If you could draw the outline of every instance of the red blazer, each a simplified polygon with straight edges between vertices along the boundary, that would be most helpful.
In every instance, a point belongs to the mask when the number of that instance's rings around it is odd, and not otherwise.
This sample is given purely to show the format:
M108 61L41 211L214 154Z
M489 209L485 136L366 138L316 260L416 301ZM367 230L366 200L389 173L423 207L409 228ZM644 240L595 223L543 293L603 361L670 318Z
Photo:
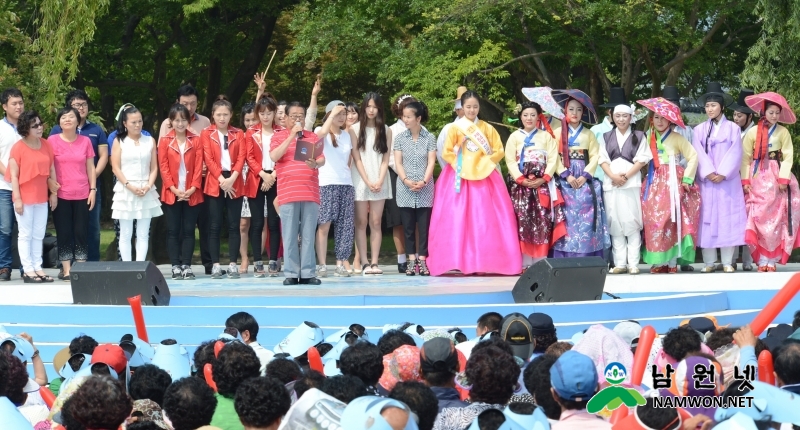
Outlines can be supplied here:
M157 154L162 180L161 201L170 206L176 202L176 198L169 188L173 186L177 187L179 183L180 151L173 129L168 134L159 139L157 150ZM188 202L191 207L203 202L202 178L203 162L203 148L197 135L187 128L186 135L186 151L184 157L184 161L187 172L185 180L187 189L193 186L197 189L190 197Z
M263 170L262 166L263 156L263 142L261 142L262 134L262 124L258 123L248 129L245 135L245 139L248 150L246 161L248 168L248 174L245 186L245 195L249 198L255 198L259 188L260 180L259 173ZM273 132L281 130L280 126L273 125ZM267 148L269 149L270 142L266 142Z
M217 131L216 125L212 124L201 132L200 136L200 140L204 150L204 159L207 169L207 173L205 185L203 192L207 195L217 198L220 194L220 185L218 179L222 172L221 163L221 148ZM234 183L234 188L237 198L244 196L244 186L242 178L242 170L246 159L247 151L243 131L235 127L229 126L228 131L229 152L231 160L231 172L237 171L239 174Z

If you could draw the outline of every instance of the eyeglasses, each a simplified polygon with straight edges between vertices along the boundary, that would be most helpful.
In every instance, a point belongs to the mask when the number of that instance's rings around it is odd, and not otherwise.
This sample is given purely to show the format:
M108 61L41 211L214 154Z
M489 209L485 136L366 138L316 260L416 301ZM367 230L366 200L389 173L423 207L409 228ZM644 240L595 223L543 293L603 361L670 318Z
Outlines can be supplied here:
M304 119L304 115L288 115L289 118L296 120L300 120Z
M88 103L86 102L82 102L84 103L74 103L70 106L76 109L84 109L88 108Z
M45 125L41 122L31 125L31 128L41 128Z

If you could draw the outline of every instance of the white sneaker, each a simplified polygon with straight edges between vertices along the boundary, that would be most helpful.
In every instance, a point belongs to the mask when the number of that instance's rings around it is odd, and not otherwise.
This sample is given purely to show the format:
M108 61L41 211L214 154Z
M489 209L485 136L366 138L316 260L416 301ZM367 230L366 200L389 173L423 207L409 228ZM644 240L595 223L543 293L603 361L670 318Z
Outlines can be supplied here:
M334 274L335 277L350 277L350 272L346 270L344 266L340 265L336 267Z
M318 265L317 264L316 269L317 278L323 278L327 277L327 269L326 265Z
M227 275L229 279L230 278L240 278L240 274L238 268L238 266L234 263L230 263Z

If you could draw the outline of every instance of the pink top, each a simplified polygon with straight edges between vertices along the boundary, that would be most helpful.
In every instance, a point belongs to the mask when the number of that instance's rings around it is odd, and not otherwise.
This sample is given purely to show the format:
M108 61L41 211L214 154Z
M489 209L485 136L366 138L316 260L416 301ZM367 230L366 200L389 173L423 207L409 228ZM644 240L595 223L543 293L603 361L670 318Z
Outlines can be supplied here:
M71 143L61 139L60 134L54 134L47 139L52 148L55 160L54 162L57 181L60 185L57 195L59 199L70 200L76 200L87 199L89 195L90 185L86 167L86 160L91 159L93 163L95 154L90 140L87 136L78 135L75 141Z

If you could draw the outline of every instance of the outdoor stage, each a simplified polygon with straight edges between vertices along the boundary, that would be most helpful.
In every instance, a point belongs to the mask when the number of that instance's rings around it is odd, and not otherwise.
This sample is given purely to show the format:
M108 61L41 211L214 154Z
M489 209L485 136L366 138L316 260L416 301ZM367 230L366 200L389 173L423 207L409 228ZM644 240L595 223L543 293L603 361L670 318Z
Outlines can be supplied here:
M698 272L651 275L644 270L640 275L607 275L604 291L620 298L615 300L606 295L600 301L535 304L515 304L510 293L518 277L471 276L409 277L397 273L396 266L383 266L384 276L325 277L321 286L282 286L283 278L253 278L252 273L239 279L214 280L200 273L195 281L172 281L169 277L169 265L159 266L168 282L172 297L169 307L144 307L150 342L156 343L166 338L174 338L192 352L197 345L220 334L229 315L244 310L254 315L261 325L258 340L270 349L302 321L314 321L329 333L355 322L366 326L371 340L378 341L384 324L398 324L408 321L430 328L460 327L468 337L473 337L476 319L487 311L528 313L545 311L554 318L560 339L568 339L575 333L598 323L611 327L619 321L634 319L663 333L690 317L712 314L723 324L742 325L750 322L779 289L800 269L800 264L790 264L773 273L746 272L702 274ZM0 284L0 323L13 333L24 332L31 334L46 363L74 337L81 333L92 335L100 342L118 342L124 333L135 333L130 309L125 306L73 305L70 284L60 281L50 284L23 284L15 272L13 281ZM800 308L800 298L794 298L774 322L791 323L793 313ZM56 377L52 367L47 365L49 377ZM54 278L57 270L47 270Z

